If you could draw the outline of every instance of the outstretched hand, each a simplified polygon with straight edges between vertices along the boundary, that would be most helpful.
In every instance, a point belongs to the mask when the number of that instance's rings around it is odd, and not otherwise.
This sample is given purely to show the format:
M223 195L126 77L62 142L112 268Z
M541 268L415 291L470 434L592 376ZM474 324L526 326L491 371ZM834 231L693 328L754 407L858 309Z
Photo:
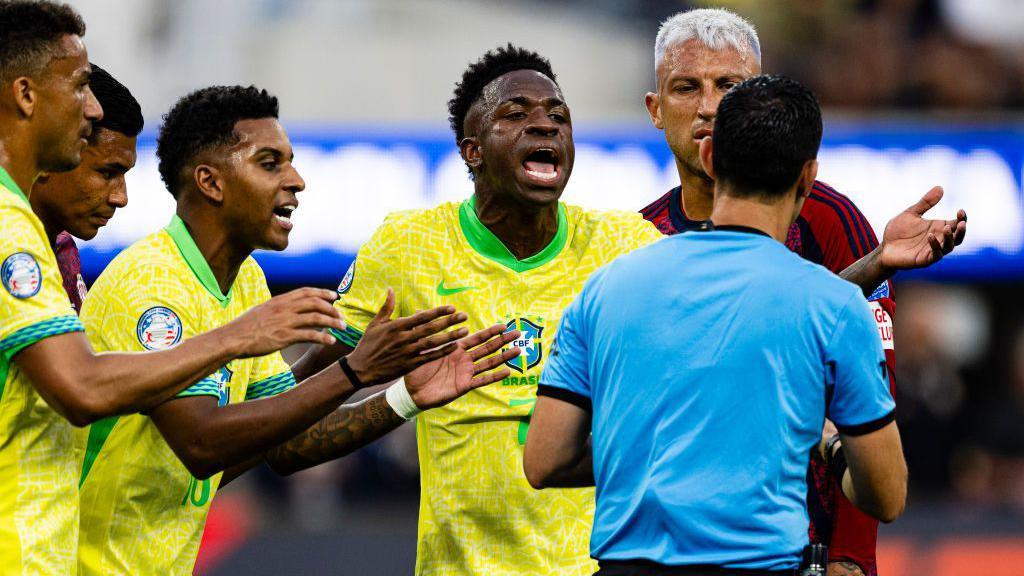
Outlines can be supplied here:
M939 261L947 254L953 251L954 247L961 244L966 234L967 213L961 209L953 220L931 220L924 218L925 213L936 205L943 196L943 189L935 186L915 204L902 212L888 222L884 231L880 254L882 267L892 271L927 267Z
M452 353L423 365L405 375L405 385L413 400L420 409L428 409L446 404L472 390L507 378L511 374L508 368L495 369L520 354L520 349L514 347L496 354L502 348L520 336L520 331L507 331L505 324L498 324L472 334L456 343L456 348Z
M376 385L396 379L416 368L455 352L458 348L455 342L468 334L467 328L448 329L466 321L467 315L448 305L418 312L410 316L392 320L390 317L395 310L396 302L394 291L388 287L385 302L368 326L356 347L348 356L348 362L364 385Z

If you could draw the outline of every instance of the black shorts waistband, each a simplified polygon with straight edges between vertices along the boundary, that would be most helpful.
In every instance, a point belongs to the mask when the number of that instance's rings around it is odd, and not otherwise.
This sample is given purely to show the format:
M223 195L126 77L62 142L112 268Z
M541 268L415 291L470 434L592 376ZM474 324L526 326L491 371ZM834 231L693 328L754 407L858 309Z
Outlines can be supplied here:
M599 562L599 569L594 576L793 576L797 572L793 570L776 571L758 570L730 569L717 566L670 566L644 560L632 560L622 561L608 560Z

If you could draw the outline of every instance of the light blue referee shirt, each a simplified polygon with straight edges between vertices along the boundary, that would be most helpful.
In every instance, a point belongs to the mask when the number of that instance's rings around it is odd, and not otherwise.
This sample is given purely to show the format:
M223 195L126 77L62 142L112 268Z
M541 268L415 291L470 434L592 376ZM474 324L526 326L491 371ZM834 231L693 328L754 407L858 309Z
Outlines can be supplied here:
M861 434L880 429L894 419L894 402L889 392L884 354L869 307L859 288L795 254L764 233L745 227L719 227L713 231L676 235L623 256L596 272L563 316L538 392L574 403L592 411L593 456L597 495L590 554L598 560L647 560L668 565L715 565L727 568L777 570L796 568L808 540L807 475L810 453L820 439L826 414L844 433Z

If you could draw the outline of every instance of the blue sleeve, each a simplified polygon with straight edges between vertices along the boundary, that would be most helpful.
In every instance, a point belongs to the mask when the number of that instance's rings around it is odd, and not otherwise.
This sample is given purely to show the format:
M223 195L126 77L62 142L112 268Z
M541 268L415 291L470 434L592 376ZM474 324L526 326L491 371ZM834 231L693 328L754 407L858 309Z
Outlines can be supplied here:
M895 418L895 403L890 393L886 362L874 320L867 303L859 293L854 293L847 302L839 316L834 333L826 351L826 384L828 388L828 416L844 434L865 434L881 429Z
M583 302L586 293L586 289L574 300L564 312L551 349L551 353L541 376L538 394L556 397L589 410L591 394L588 363L589 359L587 335L589 331L583 310Z

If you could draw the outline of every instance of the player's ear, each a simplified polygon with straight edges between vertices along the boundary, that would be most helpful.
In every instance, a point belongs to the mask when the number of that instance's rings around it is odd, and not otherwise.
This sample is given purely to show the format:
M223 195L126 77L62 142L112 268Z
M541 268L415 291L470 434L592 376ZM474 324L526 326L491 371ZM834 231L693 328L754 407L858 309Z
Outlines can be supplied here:
M817 176L818 162L816 159L806 161L803 167L797 189L798 198L806 198L810 194Z
M11 91L15 105L19 112L26 117L30 117L33 115L35 106L38 98L34 83L30 78L22 76L15 79L8 87Z
M479 168L483 163L480 144L478 139L474 137L465 137L459 144L460 154L468 166L474 169Z
M198 164L193 172L193 177L197 188L203 196L216 203L222 203L224 197L222 183L218 168L206 164Z
M645 96L645 105L653 125L658 129L664 130L664 126L661 118L660 109L660 98L658 94L654 92L648 92Z
M711 136L706 136L701 141L699 147L699 155L702 166L708 176L714 181L715 177L713 163L713 144Z

